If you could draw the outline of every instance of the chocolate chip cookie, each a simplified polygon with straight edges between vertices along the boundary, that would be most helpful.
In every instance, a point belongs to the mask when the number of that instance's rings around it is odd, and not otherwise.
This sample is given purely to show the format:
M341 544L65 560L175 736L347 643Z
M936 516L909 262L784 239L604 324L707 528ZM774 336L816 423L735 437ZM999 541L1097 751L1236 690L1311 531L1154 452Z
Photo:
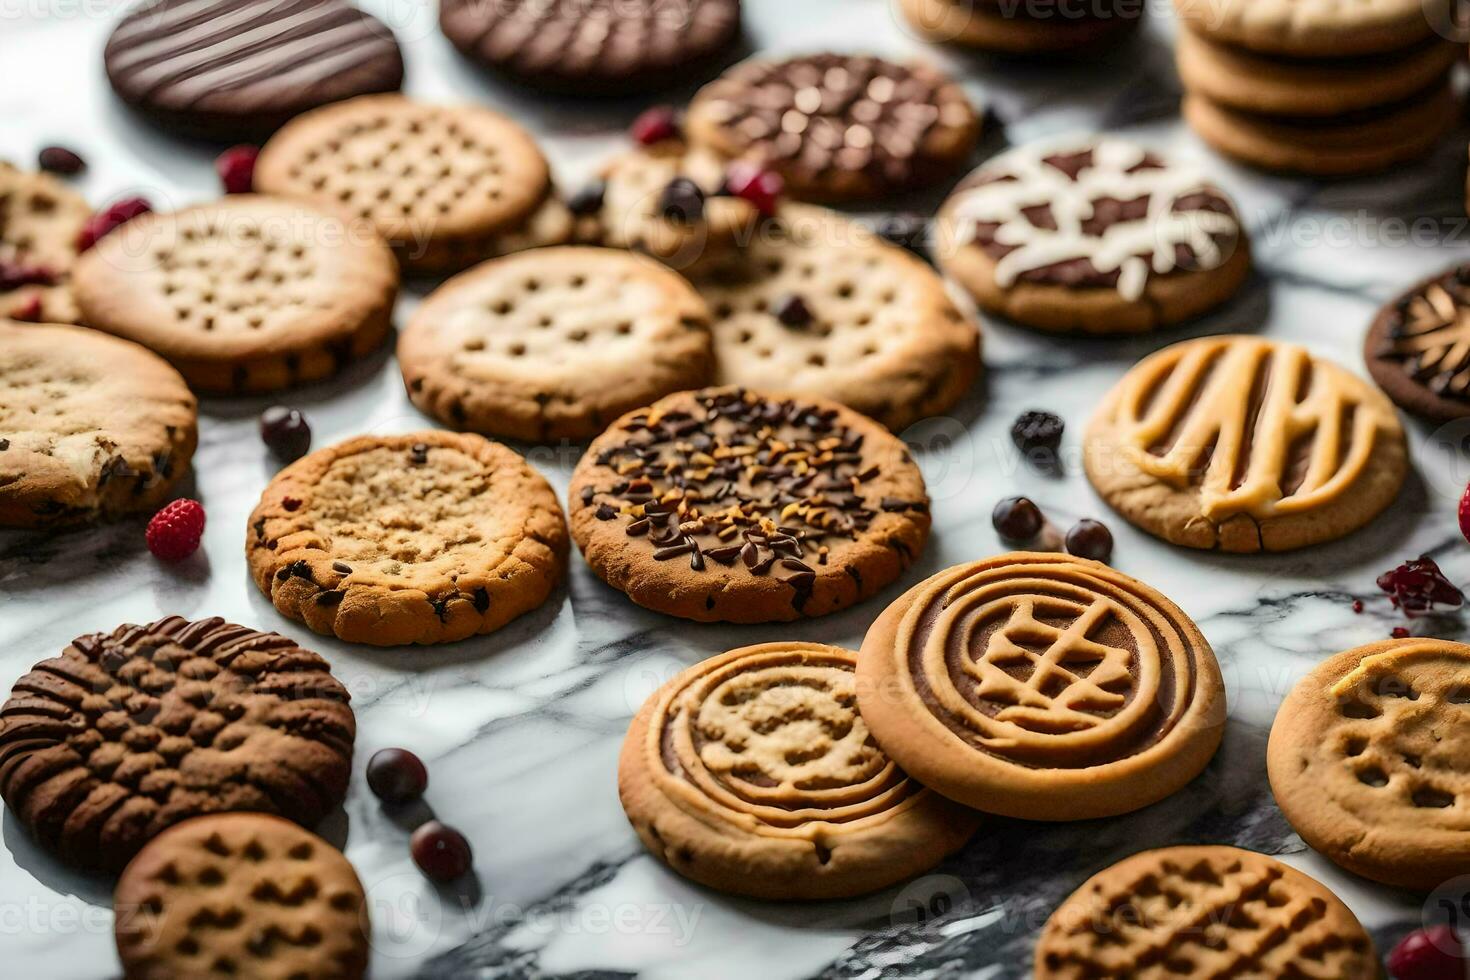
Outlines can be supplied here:
M0 317L47 323L76 323L79 317L69 287L70 274L78 256L78 238L92 211L80 194L50 174L23 171L0 159Z

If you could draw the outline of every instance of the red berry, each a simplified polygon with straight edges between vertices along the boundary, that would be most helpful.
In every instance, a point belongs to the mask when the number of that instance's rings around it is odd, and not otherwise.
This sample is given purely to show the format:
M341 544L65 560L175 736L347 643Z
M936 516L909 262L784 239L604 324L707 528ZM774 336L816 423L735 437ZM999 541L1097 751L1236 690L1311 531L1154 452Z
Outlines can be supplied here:
M473 863L471 848L465 837L458 831L437 820L430 820L418 827L411 836L410 843L411 855L415 863L426 876L437 882L449 882L459 878L469 871Z
M240 145L226 150L216 158L214 165L227 194L247 194L253 190L253 178L256 162L260 151L258 147L251 145Z
M23 322L41 322L43 315L43 306L41 296L34 295L14 306L8 316L13 320Z
M1411 635L1408 628L1401 626L1396 626L1391 631L1391 637L1395 639L1402 639L1407 638Z
M134 218L152 211L152 206L146 199L139 197L132 197L123 199L92 215L78 234L76 246L79 252L87 251L106 235Z
M772 216L776 212L779 198L784 189L784 181L780 174L749 161L736 160L728 166L725 178L725 189L732 195L748 201L763 215Z
M1467 961L1464 948L1457 935L1450 927L1442 925L1427 929L1417 930L1404 937L1388 955L1387 965L1394 980L1464 980L1467 976Z
M192 555L199 548L206 521L204 507L197 500L181 499L172 502L159 511L149 523L146 534L148 548L158 558L168 561L179 561Z
M1467 487L1460 500L1458 510L1458 515L1459 527L1463 536L1470 540L1470 486Z
M648 146L670 139L676 138L679 134L679 129L676 112L672 106L660 105L646 110L636 117L630 127L629 134L639 145Z
M1437 606L1458 608L1464 604L1464 594L1446 578L1435 562L1426 556L1405 562L1396 568L1379 576L1376 581L1379 588L1389 595L1394 606L1411 618L1433 612Z
M372 792L385 802L396 804L408 802L420 798L426 790L428 783L428 773L422 761L413 753L401 748L387 748L377 752L369 760L366 771L367 781Z
M57 284L57 276L55 271L43 265L0 260L0 291L9 291L29 285L39 285L48 286Z
M263 412L259 421L259 430L262 439L273 454L282 461L289 462L298 459L309 451L312 435L310 426L304 415L298 410L282 406L272 406Z

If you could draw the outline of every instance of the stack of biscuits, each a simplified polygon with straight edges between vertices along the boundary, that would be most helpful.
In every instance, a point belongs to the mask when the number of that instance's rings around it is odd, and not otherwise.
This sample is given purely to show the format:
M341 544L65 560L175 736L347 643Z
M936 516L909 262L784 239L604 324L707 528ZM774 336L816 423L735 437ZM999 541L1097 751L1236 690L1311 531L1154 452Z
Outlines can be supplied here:
M1416 0L1343 0L1311 5L1293 0L1174 0L1182 22L1176 57L1185 92L1183 115L1200 136L1219 151L1247 163L1270 170L1328 177L1374 172L1427 155L1452 126L1457 110L1449 74L1461 50L1435 30L1448 22L1436 17L1436 3Z

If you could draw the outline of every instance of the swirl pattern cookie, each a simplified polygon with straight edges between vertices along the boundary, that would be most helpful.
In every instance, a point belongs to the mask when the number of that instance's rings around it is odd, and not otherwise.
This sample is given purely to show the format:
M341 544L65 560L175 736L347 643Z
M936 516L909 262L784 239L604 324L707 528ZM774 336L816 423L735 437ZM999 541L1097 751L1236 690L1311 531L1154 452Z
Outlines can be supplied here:
M942 207L937 220L936 261L987 310L1040 329L1097 333L1139 332L1187 320L1220 305L1239 289L1250 270L1249 247L1232 202L1216 185L1193 170L1169 164L1152 152L1114 136L1056 140L1019 147L988 162L966 179Z
M345 641L384 646L451 642L491 632L545 602L562 576L567 551L566 522L551 486L516 453L481 436L434 431L392 436L361 436L313 453L286 468L268 485L250 519L246 545L250 576L283 615Z
M924 871L961 847L980 823L978 814L951 803L907 777L872 739L856 706L854 652L814 643L776 642L729 651L686 670L650 697L631 724L621 755L618 790L629 819L648 850L680 874L718 890L767 899L828 899L868 893Z
M1365 362L1374 380L1397 405L1420 416L1448 420L1470 416L1470 264L1461 264L1422 281L1384 307L1373 322L1365 340Z
M1350 650L1324 661L1294 688L1278 712L1268 748L1270 783L1284 814L1307 843L1348 870L1383 883L1427 892L1458 875L1470 875L1470 646L1436 639L1390 640Z
M392 254L366 222L350 222L329 211L255 195L232 195L224 200L168 214L148 214L130 221L125 231L109 235L83 256L77 267L74 288L86 325L141 343L168 359L197 390L214 393L264 392L325 378L380 347L388 334L399 278Z
M313 826L345 798L356 728L348 694L321 657L276 634L262 633L215 618L190 623L174 615L145 626L131 626L78 638L58 657L40 662L18 682L0 712L0 791L9 809L43 845L74 866L118 871L152 837L185 818L218 811L245 810L277 814Z
M224 976L263 980L304 977L313 980L357 980L366 973L369 955L368 918L362 884L345 856L325 840L287 821L258 813L228 813L195 818L168 829L149 843L125 869L114 892L115 937L126 980L166 980L185 977Z
M860 709L879 743L908 772L947 797L988 812L1027 819L1070 820L1117 815L1157 802L1184 786L1204 768L1220 743L1225 723L1225 699L1219 667L1205 638L1179 608L1153 589L1100 563L1054 554L1014 553L946 570L915 586L889 607L870 628L863 643L858 672Z
M0 527L50 527L110 519L159 507L188 472L197 443L197 403L181 376L164 361L135 344L81 328L58 325L22 325L0 322Z
M1241 552L1292 550L1344 536L1367 523L1394 501L1407 471L1407 445L1398 417L1384 395L1335 364L1315 358L1299 346L1248 336L1221 336L1182 342L1139 362L1106 397L1089 425L1084 442L1084 463L1089 479L1102 497L1132 523L1165 540L1189 547Z
M79 316L69 288L70 275L77 258L77 240L92 211L83 196L49 174L23 171L0 159L0 316L49 323L76 323Z
M1050 980L1090 980L1106 977L1164 980L1185 975L1202 980L1248 977L1311 980L1375 980L1382 975L1372 940L1347 906L1319 882L1265 855L1225 846L1182 846L1142 852L1093 876L1055 911L1042 932L1035 954L1035 975Z
M903 443L871 420L831 402L805 398L783 399L733 387L678 393L623 417L592 443L575 470L570 488L572 533L593 571L642 606L688 619L748 623L782 621L829 614L870 596L892 581L919 556L927 540L930 520L923 478Z

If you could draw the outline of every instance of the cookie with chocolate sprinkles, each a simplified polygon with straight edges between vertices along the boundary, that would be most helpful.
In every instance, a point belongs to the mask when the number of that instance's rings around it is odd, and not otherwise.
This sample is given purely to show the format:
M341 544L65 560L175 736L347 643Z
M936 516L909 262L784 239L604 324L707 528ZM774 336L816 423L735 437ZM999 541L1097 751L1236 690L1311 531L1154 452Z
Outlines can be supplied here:
M748 623L787 621L830 614L868 598L896 579L922 553L930 527L929 501L922 476L904 444L877 423L834 402L808 397L778 398L728 386L680 393L624 416L593 442L575 470L570 489L572 533L594 573L644 607L691 620Z
M1470 416L1470 263L1456 265L1422 281L1385 306L1372 323L1365 342L1365 359L1372 378L1397 405L1417 415L1445 421Z

